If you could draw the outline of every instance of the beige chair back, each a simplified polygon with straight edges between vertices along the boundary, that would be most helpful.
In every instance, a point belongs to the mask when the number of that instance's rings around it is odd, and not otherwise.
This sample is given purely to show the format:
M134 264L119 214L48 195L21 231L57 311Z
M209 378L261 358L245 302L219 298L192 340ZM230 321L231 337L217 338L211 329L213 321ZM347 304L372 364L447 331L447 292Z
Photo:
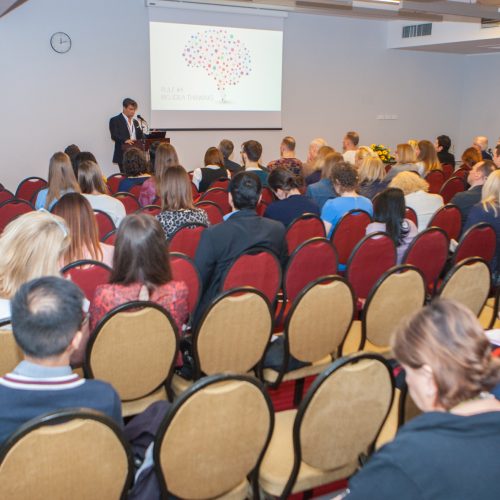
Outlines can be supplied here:
M124 440L117 434L117 430L109 426L103 416L95 418L82 417L77 414L74 418L61 422L49 422L43 425L30 425L31 431L23 430L23 435L10 446L0 463L0 499L23 499L36 500L59 499L85 500L90 499L120 499L128 488L131 477L131 460Z
M365 306L364 326L365 338L377 347L389 346L393 331L401 320L423 307L425 300L426 292L425 283L421 273L415 268L411 266L397 266L383 275L370 295Z
M458 264L450 271L445 279L442 287L439 292L440 298L455 300L469 308L478 317L488 297L491 281L489 267L484 260L476 258L471 258L462 261Z
M89 342L85 367L85 374L110 383L117 391L122 401L129 401L141 398L151 393L164 383L172 372L178 350L178 339L175 325L166 311L155 304L148 302L133 302L117 308L120 312L115 313L112 311L97 330L97 334Z
M15 339L11 330L4 330L0 329L0 377L12 371L23 359L23 355L15 340Z
M318 387L315 382L299 407L297 419L301 416L299 432L302 461L313 467L323 470L329 470L356 463L360 454L367 453L377 436L389 411L392 402L394 389L390 369L377 354L364 354L348 358L341 358L321 375L323 382Z
M302 292L292 310L286 328L286 332L288 337L290 354L300 361L313 363L322 359L331 354L335 354L345 337L353 320L354 302L352 291L348 284L340 277L318 279Z
M250 371L262 358L271 336L273 320L269 304L263 294L252 288L244 287L226 292L212 305L202 320L195 338L195 346L201 371L208 375L220 373L229 373L244 374Z
M273 423L271 403L258 382L247 377L242 377L218 375L204 378L181 396L172 409L168 419L161 427L154 445L154 458L167 489L170 494L180 498L199 499L217 498L232 491L240 485L257 465L270 438Z

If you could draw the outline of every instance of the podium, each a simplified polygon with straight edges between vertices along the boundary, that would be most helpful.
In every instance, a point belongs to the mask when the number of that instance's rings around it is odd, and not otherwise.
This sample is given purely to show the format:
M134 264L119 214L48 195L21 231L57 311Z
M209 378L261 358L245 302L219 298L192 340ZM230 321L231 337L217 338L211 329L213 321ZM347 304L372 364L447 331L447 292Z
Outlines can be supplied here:
M124 152L131 148L137 148L144 152L148 153L151 145L154 143L170 143L170 138L145 138L137 140L132 144L122 144L122 151Z

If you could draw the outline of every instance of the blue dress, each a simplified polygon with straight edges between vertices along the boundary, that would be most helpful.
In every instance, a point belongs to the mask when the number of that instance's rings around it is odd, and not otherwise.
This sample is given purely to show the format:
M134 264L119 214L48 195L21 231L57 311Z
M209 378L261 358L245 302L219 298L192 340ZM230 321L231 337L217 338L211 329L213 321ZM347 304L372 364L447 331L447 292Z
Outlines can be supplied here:
M321 214L321 218L325 221L329 222L332 226L327 237L330 237L335 227L344 214L354 209L360 209L368 212L371 217L373 214L373 208L372 203L369 199L362 196L353 197L351 196L347 196L343 197L339 197L327 201L324 205Z

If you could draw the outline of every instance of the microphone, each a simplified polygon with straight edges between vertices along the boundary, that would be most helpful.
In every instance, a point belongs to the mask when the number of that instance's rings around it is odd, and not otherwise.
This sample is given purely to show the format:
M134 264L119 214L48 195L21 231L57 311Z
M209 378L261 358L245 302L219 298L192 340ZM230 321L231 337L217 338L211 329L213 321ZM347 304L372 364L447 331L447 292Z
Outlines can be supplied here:
M140 121L145 122L147 123L145 119L140 115L137 115L137 117Z

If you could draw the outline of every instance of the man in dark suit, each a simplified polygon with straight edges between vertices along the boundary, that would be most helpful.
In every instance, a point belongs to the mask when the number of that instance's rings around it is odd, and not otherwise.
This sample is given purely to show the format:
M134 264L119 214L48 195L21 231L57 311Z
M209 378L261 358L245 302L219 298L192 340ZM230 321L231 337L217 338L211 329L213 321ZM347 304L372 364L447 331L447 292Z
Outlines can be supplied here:
M137 103L133 99L125 98L122 103L123 107L123 111L118 115L111 118L109 124L109 128L112 139L115 143L113 158L113 162L119 165L122 172L123 152L122 148L124 144L128 144L132 145L135 141L143 138L143 134L138 121L134 118L137 108Z
M220 291L224 274L235 259L248 250L254 248L265 248L275 253L283 264L286 259L287 252L285 240L285 228L282 223L258 216L255 210L260 199L262 187L260 180L257 175L251 172L240 172L233 177L229 186L229 202L234 211L229 214L224 222L208 228L202 234L195 258L195 263L200 273L203 287L203 295L195 315L195 324L212 300Z
M453 154L448 151L451 146L451 140L449 136L445 135L441 135L436 138L435 145L436 150L438 158L441 164L449 164L455 167L455 158Z
M219 150L223 156L224 160L224 165L226 169L230 171L233 175L238 172L242 170L241 165L231 160L230 157L234 149L234 145L232 141L224 139L219 143Z

